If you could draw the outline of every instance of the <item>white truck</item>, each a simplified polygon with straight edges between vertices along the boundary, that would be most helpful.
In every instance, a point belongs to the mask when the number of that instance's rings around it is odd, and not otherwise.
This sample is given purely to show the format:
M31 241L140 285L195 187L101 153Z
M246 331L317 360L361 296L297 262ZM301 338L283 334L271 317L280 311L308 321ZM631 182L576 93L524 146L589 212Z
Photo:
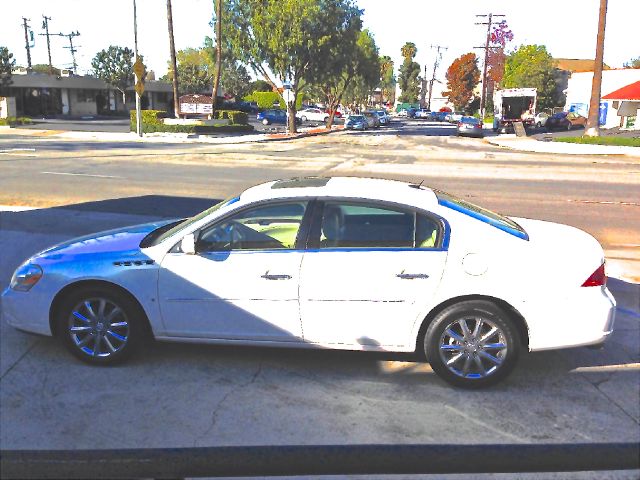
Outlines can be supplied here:
M510 89L496 90L494 93L494 113L493 128L494 132L512 130L514 122L522 122L525 127L534 127L537 96L537 88L512 88Z

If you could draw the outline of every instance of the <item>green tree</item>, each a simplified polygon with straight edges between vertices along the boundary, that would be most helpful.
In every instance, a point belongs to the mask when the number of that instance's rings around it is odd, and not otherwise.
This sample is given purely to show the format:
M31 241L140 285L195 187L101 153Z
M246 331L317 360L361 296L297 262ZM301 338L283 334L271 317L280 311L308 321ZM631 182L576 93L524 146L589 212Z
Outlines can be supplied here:
M500 85L504 88L537 88L537 104L539 109L549 109L564 104L564 98L556 83L554 74L556 67L556 62L547 51L545 46L533 45L522 45L505 58L505 72Z
M15 64L15 59L13 59L13 54L9 52L8 48L0 45L0 90L7 88L13 83L12 78L12 69Z
M361 12L356 6L353 0L227 0L224 6L223 38L235 57L258 73L277 90L276 80L291 86L291 101L287 102L290 132L295 132L295 102L302 91L317 81L318 67L327 63L336 42L340 42L344 31L350 29L354 18L359 19Z
M623 64L623 67L629 69L629 68L636 69L640 69L640 57L636 57L638 58L633 58Z
M36 73L47 74L51 73L50 72L50 68L48 64L37 64L33 65L31 70ZM59 76L61 73L60 69L53 67L53 74Z
M232 51L223 45L222 52L222 62L220 83L225 93L240 98L253 91L250 86L251 78L246 67L235 58ZM215 63L216 48L211 37L205 37L205 46L210 56L211 60ZM272 91L270 86L268 91Z
M477 64L478 60L474 53L467 53L454 60L446 72L447 85L448 91L442 93L444 96L448 97L449 101L454 104L456 110L463 110L467 109L474 98L474 90L478 84L480 79L480 72Z
M273 91L273 87L266 81L261 79L257 79L257 80L250 82L248 86L248 92L269 92Z
M367 102L374 88L379 84L380 78L380 61L379 52L372 35L367 29L359 34L357 43L355 56L357 59L355 67L355 74L352 82L347 85L344 94L344 98L347 103L356 106L365 105Z
M126 101L125 90L133 84L134 80L133 66L134 52L127 47L111 46L108 49L98 52L93 59L91 63L94 75L122 93L123 105Z
M380 56L379 63L380 61L380 81L379 86L382 91L382 99L388 101L393 102L395 99L395 94L396 78L394 74L394 63L389 56Z
M399 98L399 102L417 103L420 90L421 83L420 72L420 65L413 60L417 52L417 48L413 42L408 42L402 47L401 52L404 59L399 71L398 82L401 90L401 94Z
M178 77L180 79L178 95L191 94L201 94L210 92L213 76L213 72L215 66L209 52L204 48L186 48L177 52L176 57ZM161 79L165 81L173 81L173 76L172 61L168 60L168 73Z

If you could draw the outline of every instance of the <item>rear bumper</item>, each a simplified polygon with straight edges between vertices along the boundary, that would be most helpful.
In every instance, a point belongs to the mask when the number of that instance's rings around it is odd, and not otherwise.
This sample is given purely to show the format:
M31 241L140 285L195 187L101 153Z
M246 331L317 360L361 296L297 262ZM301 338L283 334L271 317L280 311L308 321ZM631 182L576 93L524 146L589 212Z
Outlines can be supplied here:
M572 347L598 345L603 344L614 330L616 301L606 287L582 287L575 294L567 297L551 299L544 303L544 308L530 309L525 317L529 330L529 347L531 351L567 348Z

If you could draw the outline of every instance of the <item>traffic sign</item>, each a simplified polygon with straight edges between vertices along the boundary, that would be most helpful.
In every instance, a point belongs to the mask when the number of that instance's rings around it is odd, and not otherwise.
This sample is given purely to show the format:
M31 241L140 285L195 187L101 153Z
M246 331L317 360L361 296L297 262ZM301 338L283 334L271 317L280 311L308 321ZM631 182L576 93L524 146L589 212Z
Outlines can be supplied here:
M138 80L142 80L142 78L146 69L143 63L140 58L141 57L138 57L135 62L133 66L133 70Z
M137 81L134 88L135 88L136 93L140 96L142 96L145 90L144 85L141 81Z

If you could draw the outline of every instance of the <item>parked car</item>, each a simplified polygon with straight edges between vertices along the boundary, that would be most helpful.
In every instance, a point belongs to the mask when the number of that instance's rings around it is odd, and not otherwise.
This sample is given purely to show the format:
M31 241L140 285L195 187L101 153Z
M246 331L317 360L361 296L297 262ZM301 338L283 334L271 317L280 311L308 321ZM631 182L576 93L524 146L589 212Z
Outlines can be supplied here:
M484 136L483 129L483 123L480 119L473 117L464 116L457 123L457 136L465 136L482 137Z
M548 131L557 130L572 130L573 128L586 126L587 118L584 117L574 112L559 112L548 118L546 122L546 127Z
M431 111L425 108L423 108L421 109L416 110L414 117L417 118L422 118L426 119L429 118Z
M378 115L375 111L366 111L362 113L365 117L368 123L370 128L379 128L381 125L380 119Z
M535 115L534 121L534 125L538 128L545 126L549 116L547 113L543 112L539 112L539 113Z
M451 112L432 112L432 116L431 117L434 121L438 121L441 122L445 121L446 116Z
M329 119L329 114L322 110L318 108L306 108L308 109L303 109L296 112L296 117L302 121L302 122L311 121L325 122Z
M385 110L377 110L374 112L378 115L379 119L381 125L385 125L385 126L389 124L391 120L391 118L387 113Z
M398 112L398 116L403 117L414 118L416 110L417 109L411 108L407 108L409 109L402 109Z
M603 249L593 237L581 230L561 224L503 216L445 193L416 184L381 179L309 177L272 181L249 189L193 217L121 228L66 241L32 256L16 269L2 297L2 317L19 330L56 337L78 359L97 366L122 362L140 347L147 336L166 341L244 345L423 353L438 376L457 386L475 388L497 383L512 371L521 352L603 344L613 331L615 301L607 288ZM48 356L40 361L58 362Z
M334 118L341 118L343 117L342 113L338 110L336 110L334 114ZM325 113L326 113L329 115L331 115L331 110L329 109L325 109Z
M256 118L260 122L265 125L276 124L287 124L287 115L284 110L276 109L268 109L258 113Z
M451 112L444 118L450 123L457 123L464 117L464 113L462 112Z
M344 128L347 129L361 130L365 130L369 128L368 122L364 115L349 115L346 119Z

